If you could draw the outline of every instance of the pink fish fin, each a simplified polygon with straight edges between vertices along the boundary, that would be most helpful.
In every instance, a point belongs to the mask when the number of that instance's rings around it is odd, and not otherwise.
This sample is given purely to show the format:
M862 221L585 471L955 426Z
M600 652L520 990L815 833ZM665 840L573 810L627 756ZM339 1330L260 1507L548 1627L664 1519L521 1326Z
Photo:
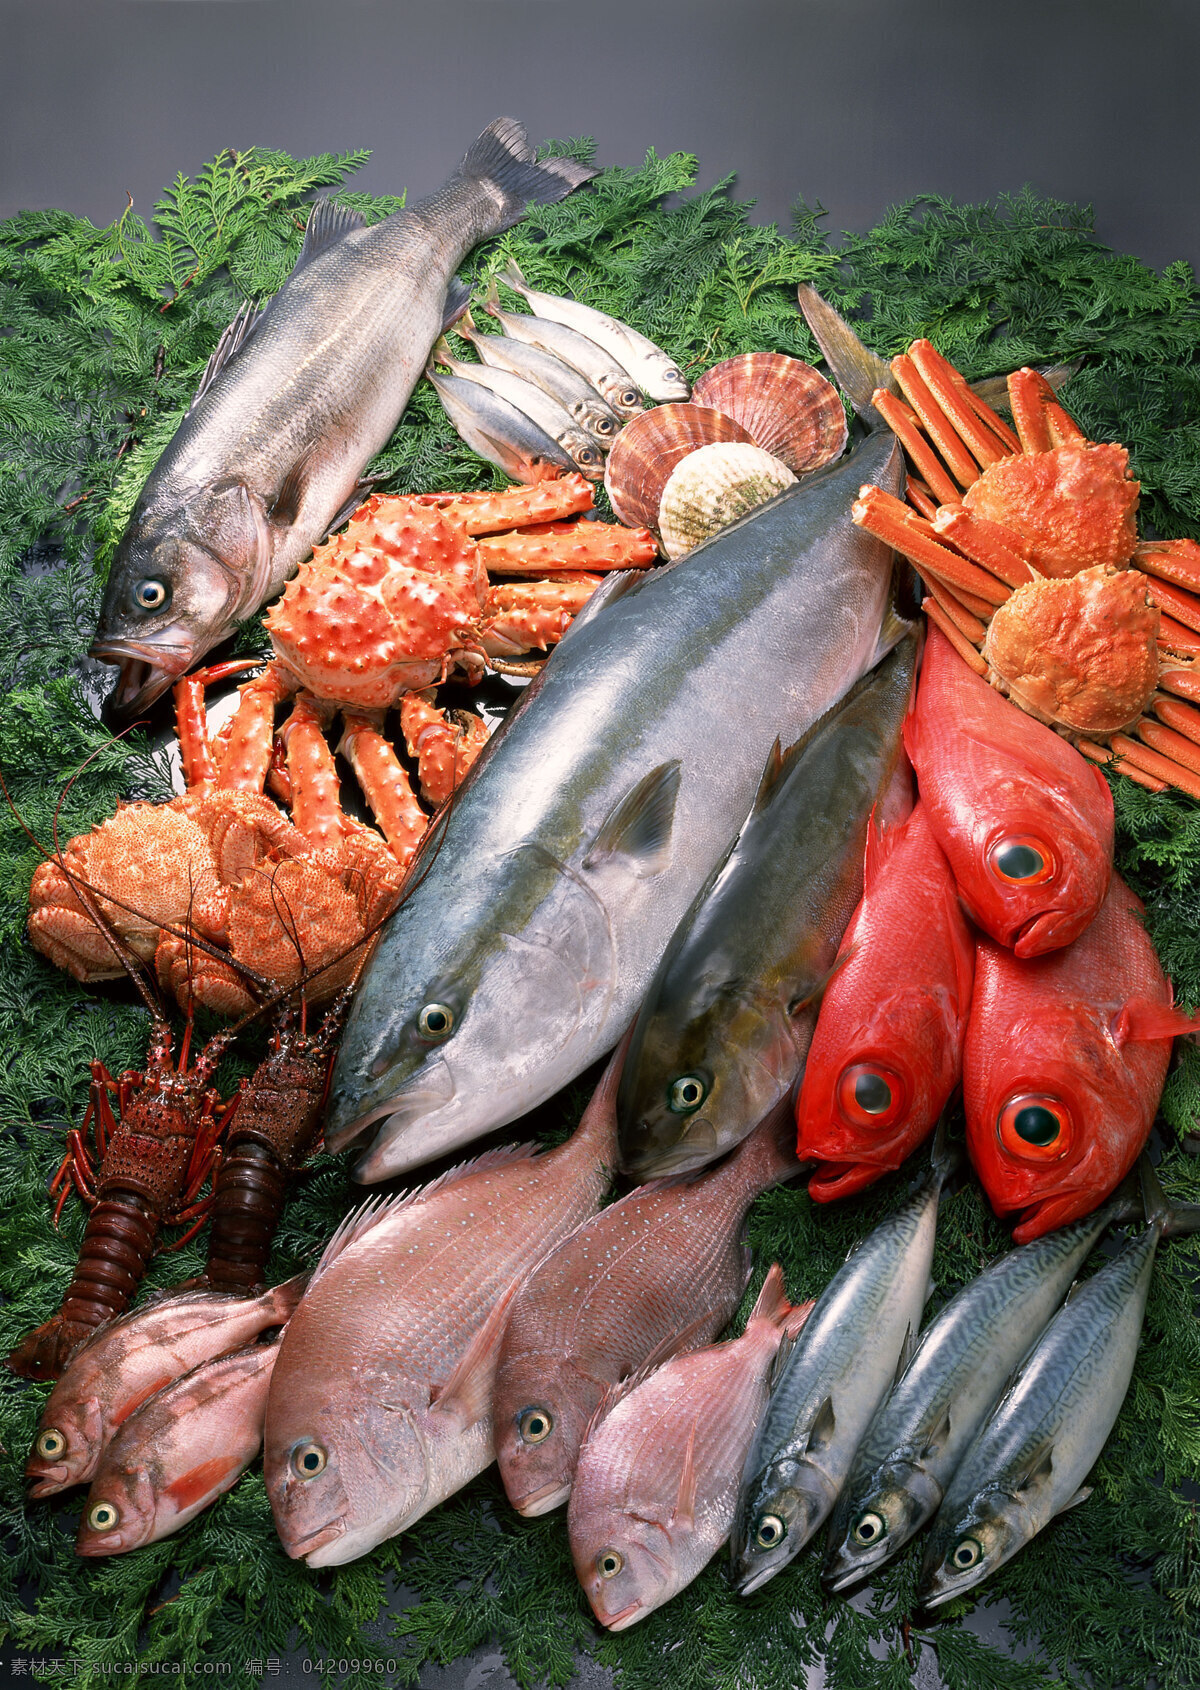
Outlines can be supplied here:
M1119 1049L1127 1043L1161 1040L1200 1031L1200 1017L1188 1016L1170 1005L1136 998L1128 1001L1117 1014L1111 1026L1112 1037Z
M464 1432L490 1413L498 1354L512 1301L527 1276L523 1274L513 1280L494 1305L445 1382L433 1385L429 1406L439 1412L454 1417Z
M815 1299L810 1299L801 1304L791 1305L782 1322L784 1338L790 1344L798 1337L815 1306Z
M921 755L920 724L920 715L917 705L917 696L915 694L913 704L906 716L902 725L902 738L905 752L915 769L919 770Z
M164 1488L161 1494L172 1503L177 1512L183 1512L201 1502L207 1497L228 1488L249 1463L237 1456L227 1455L212 1458L187 1471Z
M697 1317L686 1326L667 1335L644 1357L638 1367L620 1379L607 1385L586 1426L581 1446L621 1400L647 1381L663 1364L678 1353L699 1347L696 1341L706 1342L710 1335L714 1316L709 1309Z
M696 1478L694 1452L697 1420L693 1419L690 1427L680 1475L678 1493L671 1522L685 1532L692 1532L695 1522Z
M110 1427L116 1429L153 1396L168 1385L174 1382L175 1374L169 1372L140 1389L131 1397L115 1408L110 1415Z
M773 1263L769 1269L757 1299L748 1318L747 1325L753 1320L765 1320L780 1326L791 1307L787 1299L783 1271L778 1263Z

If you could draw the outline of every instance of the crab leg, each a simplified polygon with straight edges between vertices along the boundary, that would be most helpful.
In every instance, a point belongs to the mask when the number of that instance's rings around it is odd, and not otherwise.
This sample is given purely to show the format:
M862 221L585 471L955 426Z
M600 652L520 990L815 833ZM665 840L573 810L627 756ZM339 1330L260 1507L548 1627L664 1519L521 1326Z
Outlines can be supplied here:
M177 736L179 741L185 783L189 792L203 792L216 784L218 769L208 734L204 698L207 686L230 675L258 665L258 659L242 659L209 666L182 678L173 689Z
M1195 743L1200 746L1200 711L1190 704L1157 693L1150 703L1154 711L1162 722Z
M1152 575L1147 575L1145 579L1147 596L1160 610L1194 631L1200 631L1200 598Z
M1200 704L1200 669L1176 668L1163 671L1159 678L1159 685L1168 692Z
M481 625L480 637L483 648L489 657L512 657L535 647L542 649L555 644L563 637L574 618L601 584L600 576L568 573L543 580L509 583L489 588L485 619Z
M1014 588L1035 579L1035 573L1029 565L1007 542L1012 536L1001 526L979 517L962 505L943 505L932 520L932 527L935 534L951 543L968 558Z
M400 707L401 727L409 755L417 761L422 796L436 807L444 803L459 785L487 742L489 736L483 719L465 712L457 712L458 722L453 722L435 705L433 689L405 694Z
M1160 793L1168 790L1169 784L1127 762L1122 762L1106 747L1079 734L1072 742L1082 755L1101 765L1113 764L1122 775L1154 793Z
M931 522L939 507L926 486L910 474L907 478L906 493L909 500L923 518Z
M1158 640L1160 648L1182 657L1200 657L1200 635L1165 613L1161 613Z
M917 414L900 399L884 389L876 389L872 395L872 405L891 429L934 496L941 503L958 501L960 489L947 473L921 433Z
M543 523L577 514L594 508L593 485L579 473L569 473L561 477L493 492L420 494L413 496L414 502L435 507L465 528L468 535L476 536Z
M852 508L854 522L906 555L923 575L927 571L937 575L957 590L964 590L997 607L1009 597L1010 589L988 573L938 543L929 524L896 498L871 484L865 484Z
M1159 751L1121 734L1116 734L1109 740L1110 748L1117 757L1185 792L1200 800L1200 776Z
M324 737L323 729L332 716L332 708L323 708L308 695L301 694L296 699L292 713L282 728L279 736L285 750L287 773L292 793L293 823L317 848L335 847L343 834L343 821L338 778L333 756Z
M1041 374L1027 366L1009 375L1007 382L1014 421L1024 453L1035 453L1047 451L1062 445L1086 442L1086 437L1058 403L1053 389Z
M965 662L980 676L987 677L987 664L973 645L964 636L951 616L942 610L935 598L927 598L921 606L926 615L945 635Z
M918 339L908 348L907 359L924 383L931 398L963 444L977 461L980 469L985 469L1010 453L996 439L1004 425L990 407L973 395L961 373L926 339ZM978 479L977 469L970 480Z
M1136 731L1140 739L1156 751L1200 775L1200 746L1193 738L1187 737L1175 731L1170 727L1143 717L1136 725Z
M339 751L347 757L393 854L402 866L407 866L429 823L413 792L409 780L392 747L384 737L377 722L364 714L346 712L343 716L344 729Z
M630 529L618 524L591 521L583 522L551 522L480 539L479 552L489 573L544 575L547 571L645 568L658 558L656 539L647 529Z
M891 359L891 370L901 390L940 453L945 464L961 487L966 488L978 479L979 467L960 439L955 423L944 411L909 355L901 354Z
M271 662L264 671L241 688L241 701L231 722L220 757L217 784L219 789L260 793L264 791L268 771L271 763L275 707L289 698L296 689L277 663Z
M976 646L982 644L986 634L985 624L969 611L959 598L935 578L931 578L927 584L929 591L946 616L950 618L965 638Z
M1184 589L1200 594L1200 543L1187 539L1143 543L1136 546L1133 562L1136 567Z

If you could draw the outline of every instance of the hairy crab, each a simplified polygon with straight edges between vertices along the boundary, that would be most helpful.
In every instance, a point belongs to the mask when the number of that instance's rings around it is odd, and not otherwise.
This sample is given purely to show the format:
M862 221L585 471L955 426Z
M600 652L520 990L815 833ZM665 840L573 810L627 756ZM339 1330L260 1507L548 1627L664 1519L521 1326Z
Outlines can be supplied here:
M1007 378L1015 434L928 341L918 340L891 367L904 398L877 389L872 402L901 441L909 460L908 505L875 488L863 488L853 520L907 555L930 589L924 608L972 667L1027 712L1063 731L1084 754L1159 792L1172 784L1200 799L1200 709L1200 669L1200 546L1190 540L1138 542L1135 519L1140 487L1128 474L1128 453L1120 444L1088 442L1041 375L1026 367Z

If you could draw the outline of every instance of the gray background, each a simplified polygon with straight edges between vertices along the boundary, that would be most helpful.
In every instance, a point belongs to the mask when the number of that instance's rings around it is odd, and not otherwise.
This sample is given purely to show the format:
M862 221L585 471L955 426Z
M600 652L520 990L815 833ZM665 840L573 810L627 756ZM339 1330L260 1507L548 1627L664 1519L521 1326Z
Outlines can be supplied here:
M697 153L702 187L736 169L739 196L757 199L759 219L784 223L797 195L826 206L831 230L869 228L893 202L929 190L967 201L1021 188L1094 205L1100 239L1159 268L1179 257L1200 264L1200 203L1195 192L1200 135L1200 4L1195 0L1122 1L826 0L423 0L0 0L0 214L53 204L107 224L132 200L143 217L176 171L191 173L222 148L264 144L297 153L374 149L356 184L381 193L437 187L477 132L501 113L521 117L534 139L592 134L600 164L638 165L648 147ZM428 1690L497 1690L509 1680L497 1655L484 1651L451 1669L426 1674ZM924 1652L915 1683L936 1684L931 1656ZM976 1628L997 1635L996 1610L972 1616ZM287 1662L277 1684L301 1681L300 1657ZM602 1684L608 1676L584 1666L580 1686Z

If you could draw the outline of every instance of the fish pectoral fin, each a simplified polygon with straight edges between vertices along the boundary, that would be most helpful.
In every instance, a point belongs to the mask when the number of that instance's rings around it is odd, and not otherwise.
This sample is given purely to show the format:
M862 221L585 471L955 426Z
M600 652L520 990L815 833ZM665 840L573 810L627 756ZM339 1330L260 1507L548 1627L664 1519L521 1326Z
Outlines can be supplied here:
M366 220L361 212L336 203L331 197L325 196L314 203L307 220L301 249L291 274L295 275L301 268L353 231L366 228Z
M566 639L575 637L580 629L587 626L603 610L621 598L645 579L648 572L640 569L626 569L606 574L602 586L593 593L583 608L572 620L559 642L560 647Z
M273 528L286 528L292 526L298 518L307 489L309 474L320 451L320 444L314 444L307 449L289 470L282 483L270 509L269 519Z
M322 543L351 516L361 503L369 497L378 483L386 479L386 475L361 477L357 480L349 496L330 519L322 537Z
M836 1416L831 1395L827 1396L821 1404L810 1426L805 1447L806 1453L813 1453L828 1447L832 1441L836 1430Z
M1027 1492L1041 1488L1048 1482L1052 1474L1054 1446L1052 1439L1046 1439L1035 1449L1022 1468L1014 1475L1012 1483L1014 1491Z
M469 312L471 289L460 277L452 277L448 287L441 325L441 330L443 334Z
M936 1424L929 1431L919 1455L918 1460L931 1459L938 1455L950 1435L951 1429L951 1409L948 1403Z
M894 1379L894 1384L899 1382L910 1362L916 1347L916 1340L911 1322L906 1328L897 1363Z
M246 342L263 317L264 311L255 308L251 302L247 302L238 312L223 332L204 370L189 409L189 415L209 390L221 372Z
M766 807L779 781L785 765L781 739L777 736L769 753L750 814L757 814Z
M681 775L681 764L677 758L659 765L639 780L611 810L599 829L583 862L584 869L594 868L620 858L637 878L649 878L663 871L669 864L672 831Z
M224 1456L210 1459L187 1471L164 1488L163 1495L169 1499L179 1513L199 1504L214 1491L225 1487L225 1482L238 1475L244 1464L237 1456Z
M1128 1042L1145 1042L1166 1039L1200 1031L1200 1018L1189 1016L1171 1006L1145 999L1134 998L1127 1001L1117 1015L1112 1025L1112 1037L1119 1050Z
M432 1386L430 1402L431 1410L456 1418L464 1432L490 1414L499 1349L512 1301L525 1278L523 1274L517 1276L493 1306L444 1384Z
M695 1450L696 1420L692 1419L680 1474L678 1493L671 1522L685 1532L694 1530L696 1490Z
M793 1019L805 1012L813 1009L819 1004L832 981L857 953L859 946L855 940L841 950L828 970L807 993L794 998L787 1004L787 1015Z
M1062 1506L1057 1512L1061 1514L1085 1502L1092 1493L1093 1487L1085 1485L1079 1488Z
M896 608L894 601L890 600L885 610L877 638L876 647L869 668L873 669L885 657L906 637L914 633L914 624L901 617Z

